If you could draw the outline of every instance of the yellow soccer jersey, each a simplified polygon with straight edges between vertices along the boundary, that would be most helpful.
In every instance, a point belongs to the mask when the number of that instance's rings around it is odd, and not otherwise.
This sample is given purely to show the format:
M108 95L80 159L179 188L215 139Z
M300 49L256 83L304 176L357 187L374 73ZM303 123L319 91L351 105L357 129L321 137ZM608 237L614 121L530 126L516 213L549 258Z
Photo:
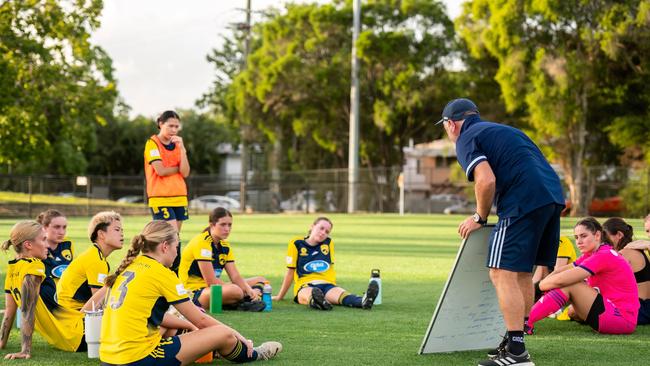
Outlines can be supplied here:
M573 245L569 238L564 236L560 237L560 241L557 256L559 258L568 258L568 264L573 263L577 259L577 255Z
M61 350L73 352L77 350L80 344L84 333L83 320L83 314L79 312L66 309L60 307L50 312L40 296L39 295L35 310L35 330L51 345ZM21 296L22 284L26 275L33 275L39 277L45 278L45 267L41 260L34 258L22 258L13 260L8 262L7 272L5 280L5 292L11 294L20 310L21 304Z
M124 364L137 361L149 355L156 347L160 341L159 326L165 313L170 305L180 303L189 300L188 294L178 277L170 270L157 261L145 255L139 255L117 278L110 291L102 322L100 342L100 361L115 364Z
M172 197L153 197L149 198L148 205L153 208L162 207L183 207L188 206L187 196L174 196ZM148 139L145 145L144 156L146 164L150 164L157 160L162 160L161 154L157 145L152 139Z
M334 242L329 238L315 246L309 245L303 237L298 237L291 240L288 245L287 255L286 260L288 268L295 269L294 276L294 295L296 295L300 288L309 283L325 283L336 284L336 275L333 267L334 263Z
M110 267L97 245L94 244L73 260L63 274L57 284L57 296L59 305L66 308L79 311L92 295L92 288L98 289L103 287L105 278L110 272Z
M207 287L206 283L201 274L198 264L201 261L207 261L211 262L217 278L220 277L226 263L235 261L235 257L229 242L225 240L221 240L218 244L214 244L213 239L207 229L200 234L194 237L182 251L181 260L178 273L182 282L188 290L194 291Z

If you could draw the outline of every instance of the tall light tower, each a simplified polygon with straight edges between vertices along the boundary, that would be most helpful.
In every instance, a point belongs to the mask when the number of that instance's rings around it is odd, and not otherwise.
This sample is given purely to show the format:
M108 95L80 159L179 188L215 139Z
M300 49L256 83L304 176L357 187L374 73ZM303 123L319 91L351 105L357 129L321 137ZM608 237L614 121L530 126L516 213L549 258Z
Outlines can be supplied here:
M348 181L348 213L352 213L356 211L358 181L359 179L359 82L358 75L359 63L356 44L360 33L360 22L361 4L360 0L354 0L353 5L353 33L351 57L351 88L350 99L351 103L350 114L349 139Z
M251 127L242 121L240 121L241 149L240 155L241 159L240 193L240 209L242 213L246 212L247 181L249 153L249 141ZM238 24L238 28L245 29L246 33L244 53L241 67L241 71L245 70L248 55L250 51L251 14L251 0L247 0L246 15L246 24Z

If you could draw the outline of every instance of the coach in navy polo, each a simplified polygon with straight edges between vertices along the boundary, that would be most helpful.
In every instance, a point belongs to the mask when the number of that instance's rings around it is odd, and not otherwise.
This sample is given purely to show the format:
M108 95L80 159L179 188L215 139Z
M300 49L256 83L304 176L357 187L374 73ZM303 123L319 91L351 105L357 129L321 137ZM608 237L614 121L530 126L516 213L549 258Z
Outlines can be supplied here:
M478 364L485 366L510 365L533 365L523 340L525 317L532 307L534 290L532 280L533 265L554 266L559 242L560 214L565 205L559 178L536 145L521 130L505 125L484 121L480 118L477 106L469 99L462 98L450 101L443 110L442 119L437 124L442 123L450 139L456 143L457 158L469 181L473 181L478 210L459 225L458 232L464 239L487 222L491 207L494 203L497 209L498 221L490 237L487 264L508 332L498 348L488 353L489 359Z

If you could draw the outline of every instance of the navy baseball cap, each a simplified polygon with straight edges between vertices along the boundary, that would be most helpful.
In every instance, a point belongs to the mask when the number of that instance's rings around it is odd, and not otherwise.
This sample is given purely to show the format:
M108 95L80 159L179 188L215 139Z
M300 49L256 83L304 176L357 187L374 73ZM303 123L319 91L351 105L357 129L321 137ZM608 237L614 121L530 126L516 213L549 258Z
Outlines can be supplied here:
M465 98L459 98L451 101L446 105L442 113L442 119L438 121L435 125L440 124L448 120L455 120L453 121L461 120L466 112L474 112L479 113L478 107L470 100Z

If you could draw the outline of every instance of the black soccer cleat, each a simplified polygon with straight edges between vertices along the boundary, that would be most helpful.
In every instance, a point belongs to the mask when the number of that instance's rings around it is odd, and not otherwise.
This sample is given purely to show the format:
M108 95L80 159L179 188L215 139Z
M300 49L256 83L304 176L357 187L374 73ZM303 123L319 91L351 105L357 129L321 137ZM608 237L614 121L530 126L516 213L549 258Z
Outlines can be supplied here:
M332 306L325 298L325 296L321 289L316 287L312 287L312 291L311 298L309 304L310 307L319 310L332 310Z
M362 308L365 309L369 310L371 309L376 298L379 292L379 288L378 284L374 281L371 281L368 286L367 290L362 299Z
M530 354L526 351L519 355L514 355L504 349L497 357L482 361L478 363L478 366L535 366L531 359Z
M236 310L242 311L255 312L259 312L264 310L266 306L265 302L260 300L255 300L251 301L242 301L237 304L237 306Z

